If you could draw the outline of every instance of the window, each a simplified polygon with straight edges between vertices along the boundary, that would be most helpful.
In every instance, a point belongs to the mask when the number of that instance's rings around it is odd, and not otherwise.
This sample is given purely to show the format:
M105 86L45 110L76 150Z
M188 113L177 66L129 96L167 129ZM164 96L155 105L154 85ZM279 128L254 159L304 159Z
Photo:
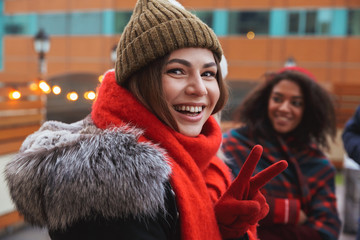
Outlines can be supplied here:
M228 33L231 34L246 34L250 31L253 31L255 34L259 35L269 34L269 12L267 11L260 11L236 12L234 11L229 13L229 26Z
M306 15L305 24L306 22L305 29L305 34L310 35L314 35L316 32L316 24L317 12L315 11L308 11L307 10Z
M194 14L199 18L211 28L213 28L213 12L211 11L193 11L192 13Z
M297 34L299 33L300 29L299 30L300 20L300 13L298 12L289 12L288 19L288 33L292 35Z
M351 10L349 11L348 30L348 34L351 35L360 35L360 9L356 9L358 10Z
M13 35L18 34L29 34L29 22L31 22L30 17L30 15L8 15L10 16L5 16L4 21L4 34L9 34Z
M318 33L322 35L330 35L332 19L333 19L333 14L331 9L321 9L318 11L317 18L317 25Z
M291 35L330 35L331 28L332 12L330 9L320 9L316 10L310 10L288 11L288 34Z
M127 11L125 12L116 12L115 15L115 33L119 33L118 34L122 33L125 27L129 21L132 13L131 11Z

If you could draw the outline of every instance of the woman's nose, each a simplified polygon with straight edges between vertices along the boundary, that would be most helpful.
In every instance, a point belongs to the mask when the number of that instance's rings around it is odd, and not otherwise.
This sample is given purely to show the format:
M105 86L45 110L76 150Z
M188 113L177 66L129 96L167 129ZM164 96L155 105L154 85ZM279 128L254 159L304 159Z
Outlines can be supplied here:
M283 101L285 102L282 102L279 108L279 110L284 111L289 111L290 109L290 103L287 101Z
M195 75L189 77L189 83L186 90L187 94L194 95L202 96L207 94L207 90L204 82L200 74L193 74Z

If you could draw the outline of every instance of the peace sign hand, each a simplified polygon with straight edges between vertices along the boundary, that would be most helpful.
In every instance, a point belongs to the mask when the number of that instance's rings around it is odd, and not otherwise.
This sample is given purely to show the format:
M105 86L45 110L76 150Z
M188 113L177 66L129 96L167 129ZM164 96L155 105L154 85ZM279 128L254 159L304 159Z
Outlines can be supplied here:
M273 178L287 168L287 162L283 160L274 164L252 177L251 177L260 158L263 151L262 145L255 145L241 169L239 174L224 194L215 205L215 212L221 233L224 239L234 238L238 238L244 235L250 226L255 224L267 215L269 210L269 206L266 202L265 198L259 190L264 185Z

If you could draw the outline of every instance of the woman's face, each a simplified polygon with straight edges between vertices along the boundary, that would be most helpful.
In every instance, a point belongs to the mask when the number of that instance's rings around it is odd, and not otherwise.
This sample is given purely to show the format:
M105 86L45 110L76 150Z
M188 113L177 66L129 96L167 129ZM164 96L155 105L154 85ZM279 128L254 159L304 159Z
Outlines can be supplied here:
M204 124L211 114L220 96L220 92L216 77L218 69L212 52L210 50L201 48L183 48L172 52L165 64L162 74L162 84L166 100L170 107L170 112L178 126L179 132L187 136L195 137L200 134Z
M274 86L270 95L268 106L268 115L274 129L278 132L284 134L288 133L296 128L299 124L301 122L304 110L304 102L303 95L300 88L297 84L289 80L286 79L282 80Z

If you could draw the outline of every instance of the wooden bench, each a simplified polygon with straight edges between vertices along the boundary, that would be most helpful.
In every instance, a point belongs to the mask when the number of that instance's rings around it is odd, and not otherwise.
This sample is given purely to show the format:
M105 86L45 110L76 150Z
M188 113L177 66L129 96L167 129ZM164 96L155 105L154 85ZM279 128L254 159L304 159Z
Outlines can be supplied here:
M30 90L27 85L21 83L13 85L21 85L16 87L21 93L21 98L17 100L10 100L8 96L9 93L12 88L6 82L2 81L0 88L0 156L5 156L8 154L16 153L24 140L28 135L39 129L40 126L44 119L45 107L45 99L41 90ZM7 207L0 216L0 230L13 225L18 224L23 222L23 217L13 208ZM5 162L0 165L5 167ZM6 191L6 188L2 187L3 191ZM0 194L8 194L7 192L3 192ZM5 181L0 184L6 185ZM4 169L0 169L1 173Z
M40 126L44 119L45 103L41 90L31 90L26 86L17 88L23 96L18 100L9 100L8 95L10 87L0 87L0 155L10 153L17 152L22 143L27 136L37 130Z

